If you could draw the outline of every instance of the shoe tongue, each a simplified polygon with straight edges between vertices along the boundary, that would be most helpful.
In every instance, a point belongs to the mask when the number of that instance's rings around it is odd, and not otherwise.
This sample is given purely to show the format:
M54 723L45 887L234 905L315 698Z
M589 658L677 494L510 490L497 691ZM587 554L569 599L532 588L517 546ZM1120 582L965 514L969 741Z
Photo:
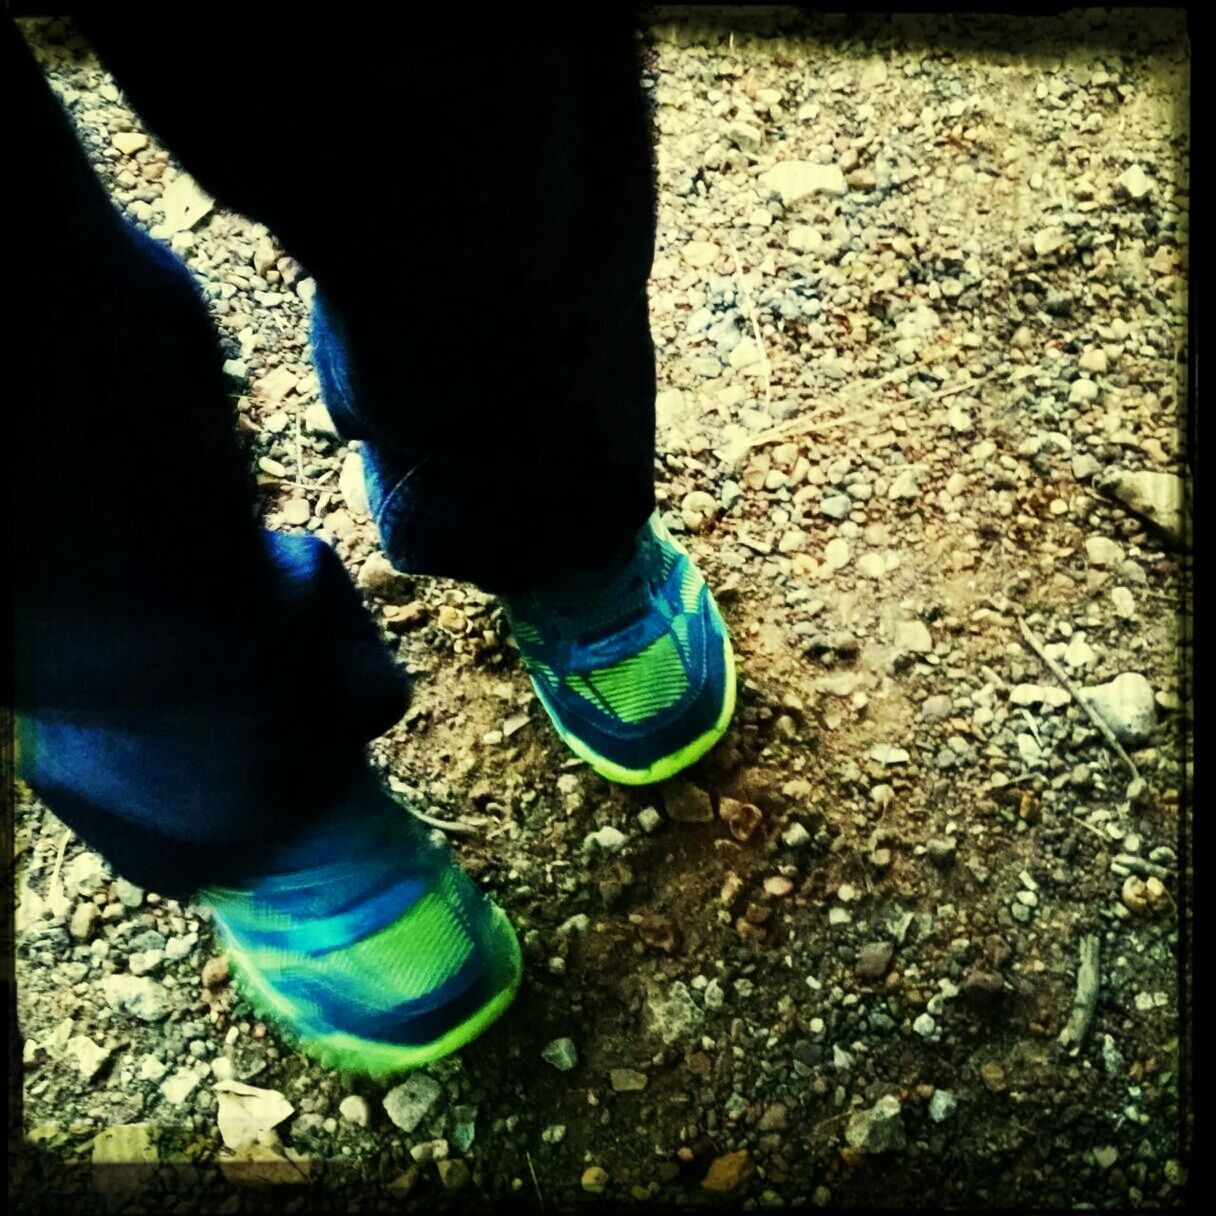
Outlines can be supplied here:
M650 575L653 567L653 548L647 536L633 545L630 551L606 567L571 574L535 593L535 598L547 608L572 620L579 635L593 636L619 629L647 612L651 605Z

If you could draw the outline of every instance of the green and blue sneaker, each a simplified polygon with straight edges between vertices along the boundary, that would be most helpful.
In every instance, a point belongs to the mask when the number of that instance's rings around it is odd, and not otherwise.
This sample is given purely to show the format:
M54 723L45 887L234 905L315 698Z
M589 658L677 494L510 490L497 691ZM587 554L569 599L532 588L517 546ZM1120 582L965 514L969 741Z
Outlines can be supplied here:
M704 755L725 734L735 705L735 669L729 633L705 581L686 553L655 516L640 530L631 553L617 568L555 584L531 593L502 597L515 641L539 698L565 744L605 779L626 784L644 784L666 780Z
M412 817L368 778L356 797L345 801L360 813L332 815L275 856L264 875L241 889L210 887L197 900L210 910L239 988L260 1015L276 1023L301 1051L332 1067L382 1077L426 1065L461 1048L495 1021L514 999L521 977L521 954L515 934L505 916Z

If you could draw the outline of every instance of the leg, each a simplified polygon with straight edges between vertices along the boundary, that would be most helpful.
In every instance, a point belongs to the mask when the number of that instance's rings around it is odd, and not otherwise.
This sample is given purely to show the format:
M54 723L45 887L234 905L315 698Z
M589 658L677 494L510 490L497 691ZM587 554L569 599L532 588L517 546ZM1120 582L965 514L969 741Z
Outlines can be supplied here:
M471 580L505 597L513 630L542 704L571 748L609 779L638 783L662 780L696 760L725 732L733 707L733 662L723 622L703 581L678 546L643 527L653 509L654 363L645 290L654 245L654 202L649 119L630 22L607 19L593 40L561 31L542 40L512 17L510 27L460 34L461 78L453 80L443 47L454 31L417 29L372 43L353 29L302 19L253 31L250 38L319 86L305 93L266 84L244 61L244 48L218 38L195 61L153 46L137 21L108 15L91 21L91 33L148 122L177 149L204 185L273 228L318 280L313 347L326 401L347 437L365 439L371 502L388 556L399 568ZM440 114L430 141L412 116ZM226 88L209 88L217 65ZM307 189L283 188L305 174Z
M347 394L321 340L317 359L331 409L348 436L369 439L374 465L372 497L387 554L402 569L466 579L496 593L525 589L579 566L593 567L624 551L653 509L654 371L645 294L655 235L649 122L629 23L605 18L594 39L564 31L539 37L515 16L501 28L461 30L459 75L443 52L453 29L428 30L411 16L399 35L370 40L355 23L251 15L247 40L200 33L187 54L157 42L141 19L106 13L86 21L87 31L149 125L169 143L208 190L272 228L316 279L324 305L318 328L342 334ZM249 65L248 45L274 47L271 75L287 64L299 88Z

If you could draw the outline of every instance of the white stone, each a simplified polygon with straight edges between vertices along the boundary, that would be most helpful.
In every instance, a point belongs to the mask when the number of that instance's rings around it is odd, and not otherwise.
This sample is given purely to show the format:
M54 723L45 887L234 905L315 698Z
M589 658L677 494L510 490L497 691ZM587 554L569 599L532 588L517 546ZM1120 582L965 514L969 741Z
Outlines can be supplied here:
M1118 178L1118 183L1130 197L1137 200L1146 196L1153 188L1153 184L1139 164L1133 164Z
M810 194L819 192L841 197L848 191L843 172L835 165L819 165L801 161L786 161L778 163L758 178L761 188L777 193L784 204L788 205Z
M823 238L818 230L808 225L797 225L790 230L787 240L790 248L799 253L813 253L821 249L824 243Z
M1112 568L1121 564L1124 558L1124 551L1122 546L1109 538L1098 536L1088 537L1085 543L1086 556L1089 563L1099 567Z
M1156 725L1156 706L1152 687L1147 679L1139 673L1123 673L1108 683L1082 689L1082 694L1090 705L1101 715L1122 743L1137 744L1147 741Z
M160 1088L162 1094L167 1101L175 1105L183 1104L199 1083L199 1075L190 1069L181 1068L163 1082Z
M916 653L931 653L933 649L933 639L927 627L920 621L903 621L897 623L895 627L895 642L899 649Z

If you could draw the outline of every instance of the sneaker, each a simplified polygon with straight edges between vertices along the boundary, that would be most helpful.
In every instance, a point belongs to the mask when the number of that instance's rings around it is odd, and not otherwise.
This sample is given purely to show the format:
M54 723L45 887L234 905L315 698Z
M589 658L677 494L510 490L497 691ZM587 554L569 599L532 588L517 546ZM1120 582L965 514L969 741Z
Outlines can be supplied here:
M239 988L258 1013L283 1029L300 1050L330 1067L382 1077L429 1064L463 1047L496 1020L512 1002L521 978L521 957L517 937L506 918L419 823L369 779L356 798L359 817L334 815L276 856L263 876L241 889L213 887L200 892L197 902L210 909Z
M625 784L645 784L668 779L704 755L726 733L735 705L735 669L728 631L706 583L684 549L672 539L656 515L640 530L630 556L615 569L530 593L502 598L512 632L539 698L562 739L603 778Z

